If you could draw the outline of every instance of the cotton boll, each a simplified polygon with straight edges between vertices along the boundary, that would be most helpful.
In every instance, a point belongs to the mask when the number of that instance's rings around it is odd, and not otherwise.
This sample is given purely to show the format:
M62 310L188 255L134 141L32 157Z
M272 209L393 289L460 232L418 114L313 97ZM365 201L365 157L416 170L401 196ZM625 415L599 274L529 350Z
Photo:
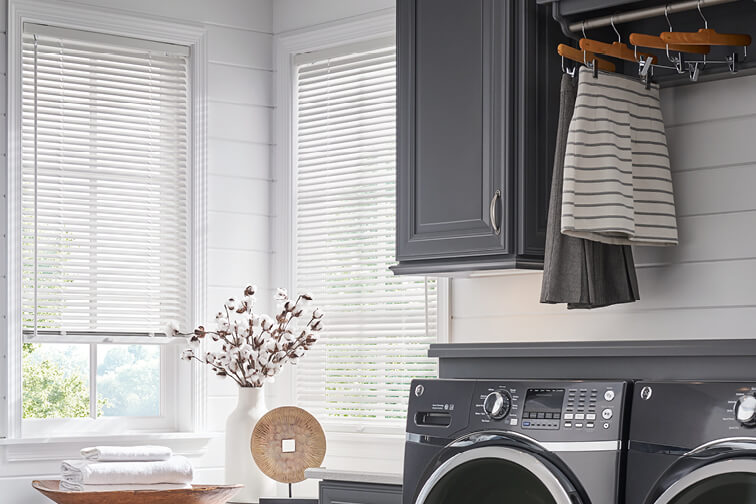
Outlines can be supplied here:
M180 333L179 323L175 320L171 320L166 323L164 330L166 336L171 337L177 337Z
M194 357L194 352L190 347L189 349L185 349L181 354L181 358L182 360L191 361Z
M324 315L321 309L319 308L315 308L317 309L313 310L312 317L316 319L321 319L323 316Z
M273 320L270 316L266 315L262 315L261 318L261 328L266 331L268 331L272 328L274 324Z
M282 301L288 299L288 294L286 289L282 288L277 288L276 293L274 297L274 299Z

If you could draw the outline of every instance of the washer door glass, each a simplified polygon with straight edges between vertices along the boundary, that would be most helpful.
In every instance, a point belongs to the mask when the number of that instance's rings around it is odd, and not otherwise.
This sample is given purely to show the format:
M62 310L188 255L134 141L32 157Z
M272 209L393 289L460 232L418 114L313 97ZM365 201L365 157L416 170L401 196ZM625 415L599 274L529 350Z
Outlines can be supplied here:
M741 504L756 503L756 474L750 473L729 473L710 477L694 484L682 491L676 496L669 500L669 504Z
M749 458L733 458L722 460L703 466L684 475L671 485L655 500L653 504L747 504L756 503L756 460Z
M470 502L481 504L500 504L504 502L523 504L558 504L553 495L535 475L523 467L511 462L498 459L480 459L460 465L438 481L425 500L424 504L448 504Z
M417 499L415 504L459 504L464 503L487 504L573 504L580 501L570 498L570 494L576 499L574 489L565 484L564 480L556 476L553 470L532 454L507 448L488 447L476 449L454 456L436 470L426 482Z

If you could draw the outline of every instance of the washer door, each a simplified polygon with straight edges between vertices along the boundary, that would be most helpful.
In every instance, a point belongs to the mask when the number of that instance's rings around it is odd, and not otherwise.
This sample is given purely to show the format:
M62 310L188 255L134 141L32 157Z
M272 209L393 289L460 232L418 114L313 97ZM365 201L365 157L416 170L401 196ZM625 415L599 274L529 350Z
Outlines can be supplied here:
M671 485L653 502L657 504L744 504L756 503L756 459L750 458L734 458L711 463L687 473Z
M460 504L464 503L487 504L499 504L503 502L521 504L579 504L575 489L544 459L526 451L506 446L486 446L468 450L452 456L437 468L426 481L414 504Z

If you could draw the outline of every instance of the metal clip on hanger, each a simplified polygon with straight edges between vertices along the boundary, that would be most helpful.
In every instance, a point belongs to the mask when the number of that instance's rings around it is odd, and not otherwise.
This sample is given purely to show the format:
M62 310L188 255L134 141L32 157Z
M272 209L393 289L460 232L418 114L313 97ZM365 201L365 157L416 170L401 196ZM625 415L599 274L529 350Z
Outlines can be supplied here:
M562 70L574 77L575 67L568 69L565 68L565 59L584 64L591 69L594 63L601 70L609 72L615 72L616 68L614 64L606 60L596 57L596 55L590 52L580 50L565 44L558 44L557 51L562 59ZM587 65L588 61L594 62Z

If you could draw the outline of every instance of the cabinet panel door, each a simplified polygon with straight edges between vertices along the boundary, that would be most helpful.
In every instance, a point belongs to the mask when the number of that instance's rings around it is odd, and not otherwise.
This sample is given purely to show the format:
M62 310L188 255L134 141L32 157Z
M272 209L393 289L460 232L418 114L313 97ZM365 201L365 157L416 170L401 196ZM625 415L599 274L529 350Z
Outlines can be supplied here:
M320 504L402 504L402 495L401 486L397 485L391 485L345 482L320 482Z
M399 260L510 253L511 227L508 218L512 209L510 157L511 92L508 51L510 4L509 0L399 0L398 5L399 60L398 99L397 255Z

